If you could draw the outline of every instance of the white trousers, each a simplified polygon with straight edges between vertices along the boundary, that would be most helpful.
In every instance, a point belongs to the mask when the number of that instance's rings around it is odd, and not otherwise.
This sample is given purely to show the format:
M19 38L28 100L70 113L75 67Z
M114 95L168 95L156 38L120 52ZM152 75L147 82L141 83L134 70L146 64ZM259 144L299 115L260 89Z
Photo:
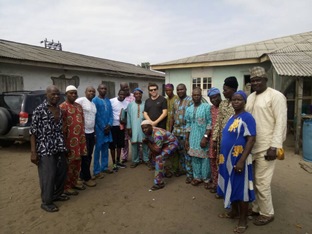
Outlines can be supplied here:
M253 155L253 163L254 181L256 198L252 205L252 209L254 212L258 212L262 215L267 216L274 216L274 211L272 199L271 188L271 183L275 168L276 160L270 161L265 160L264 156L266 155L266 151L262 151Z

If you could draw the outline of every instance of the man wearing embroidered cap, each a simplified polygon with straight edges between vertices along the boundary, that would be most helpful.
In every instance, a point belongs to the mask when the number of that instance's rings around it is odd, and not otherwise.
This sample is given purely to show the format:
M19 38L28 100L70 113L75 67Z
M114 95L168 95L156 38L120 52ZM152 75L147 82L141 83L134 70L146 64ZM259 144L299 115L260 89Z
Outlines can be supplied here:
M149 120L144 120L141 124L141 128L146 137L143 142L147 144L150 150L151 154L155 159L155 171L154 184L151 188L151 190L156 190L164 188L165 185L163 180L164 172L164 161L169 157L177 150L178 146L178 141L176 137L171 133L164 129L152 126L153 122Z
M278 91L267 86L268 77L263 67L256 66L250 70L251 87L254 92L248 96L246 110L252 114L256 121L257 126L256 127L257 134L256 141L252 150L254 169L254 177L256 195L256 199L253 203L252 210L254 214L260 214L254 221L254 225L264 225L274 221L274 211L271 192L271 183L275 167L275 162L277 149L281 148L286 137L287 115L287 108L286 99L284 95Z
M64 189L64 193L67 195L76 195L79 193L74 189L84 190L85 186L82 184L78 184L78 180L81 167L81 157L86 156L87 154L85 131L83 110L81 105L75 102L77 98L77 89L74 85L69 85L66 89L66 101L59 105L63 113L63 123L64 121L63 129L64 137L66 142L66 146L69 152L67 156L68 162L68 167L67 178Z

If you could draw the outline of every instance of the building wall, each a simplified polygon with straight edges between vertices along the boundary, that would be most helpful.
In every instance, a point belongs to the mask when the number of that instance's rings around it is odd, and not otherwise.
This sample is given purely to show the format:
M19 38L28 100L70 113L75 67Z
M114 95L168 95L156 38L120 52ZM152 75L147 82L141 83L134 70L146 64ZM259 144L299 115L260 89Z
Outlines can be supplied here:
M166 83L171 83L175 85L175 86L180 83L184 83L187 88L187 94L191 96L192 86L192 78L201 77L212 77L212 86L219 88L222 93L223 87L224 79L230 76L234 76L237 78L239 85L238 89L244 90L245 83L244 76L246 75L250 75L249 70L250 69L255 66L260 66L257 64L251 64L249 65L223 66L217 67L194 68L186 69L174 69L166 71ZM261 65L268 71L270 67L270 63L266 63ZM207 94L203 92L203 96L207 99ZM271 79L268 83L269 87L272 82Z
M157 84L162 92L162 85L164 84L164 80L154 79L155 78L146 79L138 78L134 76L127 79L119 77L111 77L99 72L95 73L91 72L69 70L48 68L29 66L12 64L8 64L0 63L0 75L21 76L23 77L23 90L30 90L45 89L49 85L53 84L51 77L58 77L64 74L66 78L72 78L74 75L79 77L78 96L84 96L84 91L87 86L92 86L97 89L98 85L103 81L108 81L115 82L115 94L117 95L121 82L125 82L138 83L139 87L144 91L143 98L145 100L148 96L148 91L147 89L148 83L153 82Z

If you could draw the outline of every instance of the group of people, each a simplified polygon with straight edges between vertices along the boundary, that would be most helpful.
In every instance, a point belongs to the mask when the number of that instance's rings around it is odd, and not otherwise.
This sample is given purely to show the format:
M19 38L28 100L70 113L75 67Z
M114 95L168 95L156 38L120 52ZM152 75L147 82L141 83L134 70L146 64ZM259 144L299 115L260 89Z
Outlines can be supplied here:
M234 76L224 79L223 94L226 100L222 100L220 90L216 88L209 89L207 94L212 105L206 102L199 87L193 88L191 96L186 95L187 91L185 84L179 84L176 88L177 95L174 95L174 86L170 84L165 85L166 98L158 94L158 85L153 83L148 84L149 99L142 101L143 89L135 88L131 94L127 83L121 83L117 97L110 99L106 98L107 88L103 83L98 86L98 97L93 87L86 87L85 97L77 98L77 88L71 85L66 88L66 101L58 106L60 93L56 86L48 86L47 91L47 99L34 112L30 131L31 137L31 161L38 165L43 209L50 212L59 211L53 200L68 200L70 195L77 195L79 190L85 189L85 185L91 187L96 185L95 179L102 179L105 173L117 172L119 168L125 168L129 152L129 139L131 143L131 168L135 168L141 163L155 170L154 183L150 190L157 190L165 187L164 177L168 177L185 175L185 183L197 186L201 184L218 198L224 198L224 208L231 208L230 212L219 214L219 218L239 218L238 224L234 229L234 233L244 233L247 228L247 215L254 216L254 225L264 225L274 220L274 212L270 185L274 171L277 150L281 148L286 136L287 109L286 100L283 94L267 86L268 77L263 67L253 67L250 72L252 94L247 97L246 93L238 89L238 82ZM109 148L113 164L111 171L108 166ZM94 164L92 176L90 170L93 151L94 146Z

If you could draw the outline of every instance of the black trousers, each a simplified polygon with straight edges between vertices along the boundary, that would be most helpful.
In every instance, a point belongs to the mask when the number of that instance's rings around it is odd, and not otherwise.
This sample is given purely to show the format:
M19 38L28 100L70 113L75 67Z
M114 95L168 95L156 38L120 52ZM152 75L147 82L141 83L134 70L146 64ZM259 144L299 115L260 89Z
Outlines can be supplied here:
M87 134L86 132L85 137L86 135L87 156L82 156L81 159L81 165L80 178L85 181L87 181L91 179L90 166L91 164L93 151L95 143L95 134L93 133Z
M56 199L64 192L64 188L67 172L68 163L64 153L59 153L52 156L46 156L40 157L38 167L39 180L41 191L41 195L42 203L47 205L52 203Z

